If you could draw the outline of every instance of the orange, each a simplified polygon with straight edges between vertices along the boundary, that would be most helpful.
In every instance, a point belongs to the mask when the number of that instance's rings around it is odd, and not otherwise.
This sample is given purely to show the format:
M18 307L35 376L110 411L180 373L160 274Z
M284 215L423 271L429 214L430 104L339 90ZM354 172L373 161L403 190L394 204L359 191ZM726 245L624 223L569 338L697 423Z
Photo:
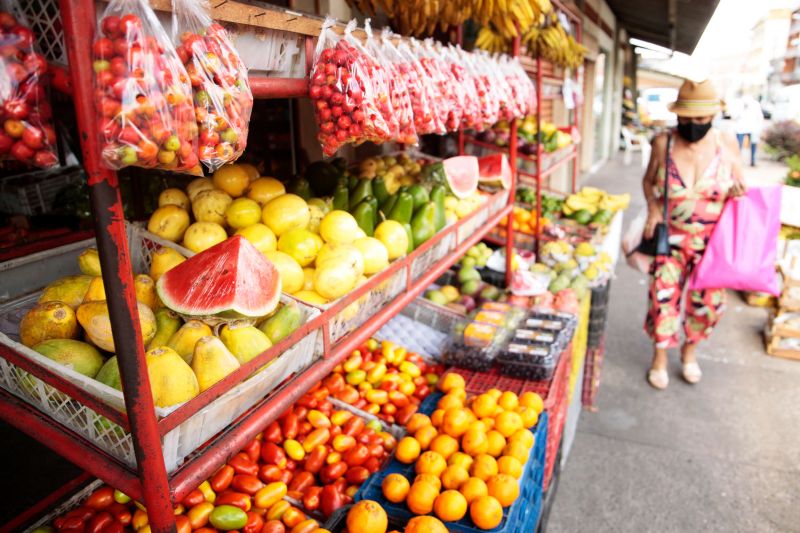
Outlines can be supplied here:
M456 452L459 450L459 442L454 438L446 434L441 434L436 436L430 444L429 449L438 453L446 460Z
M454 372L450 372L446 374L439 380L438 385L439 390L447 394L452 388L465 388L466 384L464 379L461 375Z
M473 411L480 418L492 416L492 415L497 404L495 399L490 395L485 393L476 397L471 406Z
M427 425L432 425L431 420L427 415L420 413L414 413L409 419L406 425L406 430L408 434L412 434L423 427Z
M414 437L418 442L422 450L427 450L433 440L438 434L437 430L432 426L424 426L417 431L414 435Z
M481 420L474 420L471 425L470 429L478 430L479 431L483 433L486 433L489 429L485 423Z
M442 485L441 480L439 476L435 476L431 474L419 474L414 478L414 483L424 482L433 484L436 487L437 491L441 491Z
M471 456L475 456L487 453L489 446L489 442L485 432L473 426L461 437L461 447L463 451Z
M502 507L508 507L513 504L519 495L519 485L516 479L506 474L498 474L487 480L487 487L489 495L495 498L500 503Z
M502 434L495 430L490 430L487 434L487 438L489 444L487 453L492 456L496 457L500 456L507 443L506 439Z
M495 458L487 454L483 454L476 457L470 469L470 475L481 479L485 481L498 473L498 466Z
M423 515L432 512L433 508L434 502L439 493L438 489L432 483L424 482L415 482L411 487L407 496L406 503L409 508L414 514ZM350 530L353 531L371 531L369 527L358 530Z
M464 434L469 429L470 419L465 410L461 408L451 408L445 411L442 421L442 428L443 432L453 437L457 438Z
M470 504L477 498L488 495L488 489L485 482L481 478L471 477L460 486L459 490Z
M539 394L534 392L529 391L522 394L519 398L519 402L521 406L529 407L534 409L540 415L544 408L543 400Z
M369 500L362 500L355 504L348 512L346 522L348 531L373 531L377 533L385 533L388 525L388 518L384 510L379 503Z
M410 519L405 528L404 533L448 533L448 530L440 520L431 516L420 516Z
M451 408L459 408L463 407L463 401L459 397L450 394L446 394L441 398L437 404L437 409L441 409L445 411Z
M464 496L459 492L455 490L446 490L437 497L434 503L434 511L437 517L446 522L457 521L466 515L468 508L468 504Z
M528 461L529 452L528 448L523 445L522 443L513 441L507 444L503 451L503 455L517 458L523 465Z
M466 390L462 387L455 387L448 392L447 395L453 396L459 399L464 403L467 399Z
M490 389L485 393L491 396L497 401L502 396L502 392L498 389L494 388Z
M439 477L447 467L445 459L439 454L433 451L426 451L420 456L415 465L415 472L418 474L431 474Z
M498 472L501 474L506 474L511 476L516 479L520 479L523 473L523 463L517 458L513 456L508 456L504 455L498 459Z
M519 407L516 411L521 417L524 428L531 428L535 426L538 421L538 413L532 408L526 407L522 406L524 407Z
M473 462L473 458L469 455L465 453L461 452L456 452L448 458L448 466L460 466L467 470L468 470Z
M499 414L495 419L496 424L495 429L505 437L508 438L518 430L523 428L523 423L522 418L518 413L511 411L506 411Z
M529 450L533 447L535 443L535 436L530 430L526 429L520 429L511 436L508 440L510 442L519 442L526 446Z
M483 496L474 500L470 505L470 517L477 527L484 529L492 529L496 527L501 523L503 516L503 512L502 507L496 499L490 496Z
M419 442L413 437L406 436L401 439L396 448L396 458L401 462L407 464L413 463L419 456L421 452L421 447Z
M436 409L431 415L431 422L434 427L438 429L441 425L445 411L442 409Z
M386 476L382 483L382 491L386 499L394 503L401 503L405 500L410 489L409 481L402 474L393 473Z
M441 476L441 480L442 484L445 489L456 489L470 477L466 468L456 465L452 465L447 467Z
M480 421L485 427L487 431L493 429L495 425L495 421L493 417L484 417L480 419Z
M515 393L508 391L503 392L497 403L504 409L508 411L513 411L518 407L519 403L517 395Z

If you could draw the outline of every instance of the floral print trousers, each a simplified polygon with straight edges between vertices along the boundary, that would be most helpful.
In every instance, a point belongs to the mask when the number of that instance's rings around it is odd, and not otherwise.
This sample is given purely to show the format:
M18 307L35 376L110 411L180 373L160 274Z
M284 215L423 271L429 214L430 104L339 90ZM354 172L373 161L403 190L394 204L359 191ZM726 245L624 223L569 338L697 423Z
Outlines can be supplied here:
M695 344L707 338L721 317L725 306L725 289L684 290L696 264L702 255L702 251L673 246L671 255L655 258L651 274L651 281L649 293L649 310L645 324L645 331L653 340L657 348L674 348L680 343L679 335L681 327L681 305L686 291L685 306L685 317L683 321L683 329L687 344Z

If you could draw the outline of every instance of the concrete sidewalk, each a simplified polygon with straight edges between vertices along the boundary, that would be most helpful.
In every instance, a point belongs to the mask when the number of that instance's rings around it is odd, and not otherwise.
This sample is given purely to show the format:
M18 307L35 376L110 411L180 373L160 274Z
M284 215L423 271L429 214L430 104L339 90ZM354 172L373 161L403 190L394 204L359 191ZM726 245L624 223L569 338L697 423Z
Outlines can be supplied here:
M730 294L727 314L709 342L700 347L699 361L704 371L704 381L693 387L680 380L678 353L671 354L670 387L663 393L652 389L644 380L653 348L641 330L646 308L646 277L620 263L613 288L598 413L582 412L574 446L562 473L547 533L612 532L800 532L800 362L773 358L765 355L761 333L766 319L766 311L747 307L736 294ZM641 208L641 171L637 164L626 167L613 160L589 181L614 193L631 192L636 197L628 218ZM747 171L750 183L772 181L784 172L777 164L766 163Z

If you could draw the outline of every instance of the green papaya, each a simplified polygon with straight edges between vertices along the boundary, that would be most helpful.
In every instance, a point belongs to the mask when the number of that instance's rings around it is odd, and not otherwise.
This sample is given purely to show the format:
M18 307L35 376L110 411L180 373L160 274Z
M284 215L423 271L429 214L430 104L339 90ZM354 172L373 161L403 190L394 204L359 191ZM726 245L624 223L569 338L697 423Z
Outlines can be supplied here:
M388 217L389 219L397 221L401 223L411 223L413 215L413 198L409 192L398 192L398 197Z
M341 210L348 211L349 207L349 190L346 184L341 184L336 187L333 196L333 205L332 203L333 210Z
M180 329L183 323L177 314L166 308L160 308L155 312L156 324L156 334L146 346L147 350L168 344L169 339Z
M413 238L415 248L419 246L431 238L436 232L435 225L436 207L434 203L429 201L429 202L420 207L418 211L414 214L411 224Z
M388 218L389 215L397 200L398 196L399 195L395 194L390 196L380 205L380 211Z
M367 236L374 236L375 217L373 213L373 207L368 197L356 206L352 213L357 223Z
M360 181L358 177L354 175L348 175L348 188L351 190L355 189L359 182Z
M446 224L445 205L446 190L444 186L439 183L432 188L430 195L430 199L434 203L436 208L435 221L435 230L437 232L444 228Z
M371 180L365 179L361 179L356 186L350 193L349 204L350 209L353 209L360 204L362 200L368 196L372 196L372 189Z
M425 188L418 184L415 184L409 187L409 192L412 196L414 200L414 210L415 212L425 204L430 201L429 195Z
M372 180L372 194L377 200L379 204L383 204L390 196L383 178L379 176Z
M401 224L405 230L408 237L408 242L407 255L414 251L415 247L411 225L408 223Z
M266 334L272 343L275 344L296 330L302 323L302 314L298 306L294 301L283 306L270 317L259 325L259 329Z

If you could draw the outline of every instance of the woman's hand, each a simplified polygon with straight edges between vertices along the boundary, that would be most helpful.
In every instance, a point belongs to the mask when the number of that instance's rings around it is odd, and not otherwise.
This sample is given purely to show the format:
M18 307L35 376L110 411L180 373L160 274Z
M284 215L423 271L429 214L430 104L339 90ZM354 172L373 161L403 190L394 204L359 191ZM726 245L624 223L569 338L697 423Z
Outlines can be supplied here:
M734 182L729 191L729 197L740 197L747 193L747 187L742 178L734 174Z
M652 239L654 235L656 226L660 223L664 223L663 216L661 210L658 206L654 206L650 205L648 209L648 215L643 234L646 239Z

